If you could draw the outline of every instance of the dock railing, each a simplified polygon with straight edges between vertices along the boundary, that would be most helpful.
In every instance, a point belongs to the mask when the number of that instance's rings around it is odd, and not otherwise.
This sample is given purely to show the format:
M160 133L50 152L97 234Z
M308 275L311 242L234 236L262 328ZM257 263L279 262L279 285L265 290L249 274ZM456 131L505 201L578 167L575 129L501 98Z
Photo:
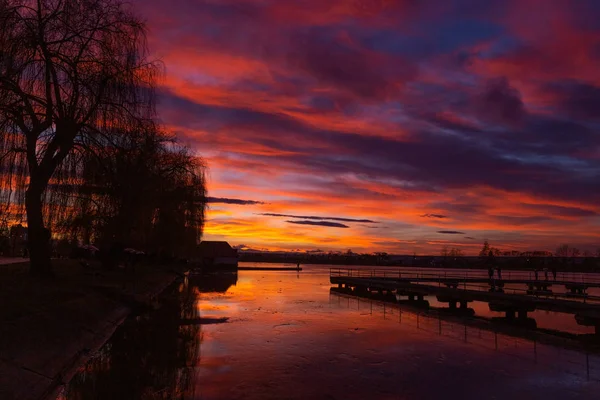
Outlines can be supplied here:
M450 285L458 290L489 291L491 286L502 287L503 293L510 294L530 295L544 298L580 301L584 303L593 302L600 302L600 296L585 293L577 295L565 292L561 293L549 291L536 290L532 291L527 288L518 288L514 285L532 283L536 286L553 285L559 286L576 285L583 285L596 288L600 291L600 278L571 275L570 273L562 273L558 275L556 281L551 278L545 280L545 274L539 274L536 281L533 271L506 271L502 273L502 279L498 278L496 272L491 279L486 270L466 270L456 271L444 269L429 269L422 271L413 269L357 268L349 268L331 267L330 272L330 278L340 277L361 278L391 281L395 280L420 284L444 286ZM505 285L505 281L513 281Z
M332 267L330 270L330 276L368 277L389 278L431 278L435 277L448 279L453 278L459 279L468 278L484 278L489 279L488 271L482 269L464 270L456 270L440 268L429 268L425 269L411 268L352 268ZM600 286L600 274L595 273L567 272L558 272L555 280L549 270L547 279L545 272L539 269L537 279L534 271L514 270L502 270L502 280L526 280L551 283L556 281L573 283L574 284L587 284ZM494 272L494 278L498 279L496 269Z

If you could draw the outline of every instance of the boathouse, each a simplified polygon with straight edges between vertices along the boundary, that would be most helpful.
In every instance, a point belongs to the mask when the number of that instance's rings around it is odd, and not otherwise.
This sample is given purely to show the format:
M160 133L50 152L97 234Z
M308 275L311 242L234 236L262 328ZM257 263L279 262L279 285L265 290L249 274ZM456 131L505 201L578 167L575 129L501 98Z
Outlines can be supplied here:
M202 241L198 247L198 256L200 265L204 268L220 270L237 270L238 266L238 255L237 250L233 249L227 241Z

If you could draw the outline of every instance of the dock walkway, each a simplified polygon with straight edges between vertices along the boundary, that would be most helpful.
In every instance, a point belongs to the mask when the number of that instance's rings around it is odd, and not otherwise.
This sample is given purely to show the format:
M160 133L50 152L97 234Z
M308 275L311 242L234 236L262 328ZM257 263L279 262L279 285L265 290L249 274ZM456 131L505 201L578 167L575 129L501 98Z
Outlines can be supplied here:
M369 292L383 295L400 297L405 296L411 301L423 301L425 296L436 296L438 301L447 303L454 309L459 303L462 308L466 308L468 303L474 301L487 302L491 310L505 312L508 319L516 315L520 318L526 318L529 311L541 310L574 314L577 322L582 325L595 327L596 333L600 334L600 297L591 296L586 293L587 288L600 288L600 280L584 279L573 281L562 280L558 281L532 280L525 276L502 279L493 279L477 276L460 275L448 273L407 273L402 271L343 269L331 268L330 273L330 283L361 293ZM553 285L565 287L565 292L554 292L549 288ZM505 288L509 285L523 285L527 288Z

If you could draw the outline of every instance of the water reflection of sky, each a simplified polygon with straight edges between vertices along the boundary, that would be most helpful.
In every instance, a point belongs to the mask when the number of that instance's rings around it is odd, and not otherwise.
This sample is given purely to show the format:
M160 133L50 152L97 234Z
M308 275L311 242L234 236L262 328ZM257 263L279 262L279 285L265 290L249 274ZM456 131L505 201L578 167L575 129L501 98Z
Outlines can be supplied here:
M384 312L382 304L375 304L373 312L368 301L330 296L328 274L325 269L307 267L302 273L249 271L240 272L237 284L223 294L205 293L200 295L199 308L203 316L227 316L231 318L228 324L204 326L200 361L197 367L196 395L206 399L229 398L259 399L360 398L407 399L436 398L447 395L453 398L561 398L593 398L600 387L593 379L600 379L600 361L592 355L588 358L592 380L587 380L586 354L561 349L470 328L467 343L463 341L464 328L442 321L444 335L438 335L439 321L421 316L418 324L416 315L406 312L400 317L397 308L391 307ZM485 314L485 305L476 305L477 312Z
M570 349L498 333L481 325L416 313L412 309L330 292L329 271L327 267L305 266L302 272L241 271L223 281L206 279L179 286L179 296L167 295L155 310L125 323L98 355L89 362L69 384L60 400L89 399L371 399L595 399L600 391L600 358ZM574 325L573 316L542 313L537 325L548 324L555 328ZM224 324L182 325L180 318L193 319L197 317L229 317ZM472 303L477 315L492 316L485 303Z

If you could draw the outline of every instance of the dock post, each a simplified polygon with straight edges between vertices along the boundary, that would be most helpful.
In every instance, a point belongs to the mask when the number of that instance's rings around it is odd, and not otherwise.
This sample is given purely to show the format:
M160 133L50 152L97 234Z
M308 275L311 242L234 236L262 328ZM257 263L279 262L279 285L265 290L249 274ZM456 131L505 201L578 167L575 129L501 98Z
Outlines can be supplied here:
M462 309L466 309L467 307L467 303L468 305L467 301L464 301L464 300L460 302L460 308Z
M590 378L590 374L589 359L589 353L586 352L586 365L587 377L588 382Z

